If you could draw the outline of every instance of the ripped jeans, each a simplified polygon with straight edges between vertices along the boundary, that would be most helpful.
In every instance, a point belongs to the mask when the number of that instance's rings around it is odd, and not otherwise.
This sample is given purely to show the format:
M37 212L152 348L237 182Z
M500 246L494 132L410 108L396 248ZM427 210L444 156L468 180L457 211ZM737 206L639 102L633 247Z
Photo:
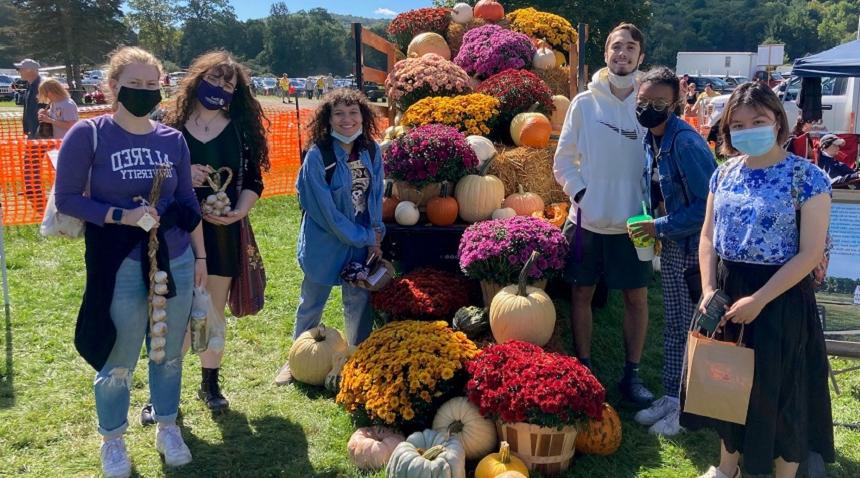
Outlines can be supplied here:
M110 313L117 330L116 342L103 369L95 375L94 387L96 408L99 424L99 433L108 438L113 438L122 435L128 427L127 419L130 401L130 389L133 371L140 357L141 347L145 341L149 351L147 288L144 283L139 261L125 258L117 273ZM167 301L167 320L168 332L166 337L165 358L160 365L148 360L150 393L156 421L168 424L175 423L179 404L182 368L182 345L190 314L194 276L194 257L190 247L183 254L170 262L171 272L176 285L177 295Z

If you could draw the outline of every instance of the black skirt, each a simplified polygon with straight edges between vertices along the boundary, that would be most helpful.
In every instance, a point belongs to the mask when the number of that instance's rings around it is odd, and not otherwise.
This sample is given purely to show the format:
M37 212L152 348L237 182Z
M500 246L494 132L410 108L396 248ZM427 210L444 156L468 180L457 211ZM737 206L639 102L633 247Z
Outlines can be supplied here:
M803 462L811 450L819 453L827 463L835 460L831 404L828 385L828 368L823 331L819 320L811 277L807 277L763 308L759 316L745 328L744 343L755 351L755 369L746 425L739 425L687 413L681 413L681 425L689 429L710 428L716 430L729 452L742 452L744 471L750 474L772 474L774 459L781 457L788 462ZM775 274L779 267L731 262L720 260L717 274L718 286L734 300L751 295L760 288ZM724 339L735 341L740 327L730 323L725 328ZM685 397L682 390L682 411Z

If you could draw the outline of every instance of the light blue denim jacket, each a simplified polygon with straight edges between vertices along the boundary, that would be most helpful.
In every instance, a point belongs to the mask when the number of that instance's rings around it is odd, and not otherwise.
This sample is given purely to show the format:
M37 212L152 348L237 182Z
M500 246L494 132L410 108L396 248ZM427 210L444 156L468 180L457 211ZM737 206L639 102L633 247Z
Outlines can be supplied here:
M348 155L336 141L334 149L337 161L330 185L326 183L322 155L316 144L311 147L299 171L296 187L301 208L305 211L297 243L297 259L306 277L317 284L336 285L341 283L340 273L350 261L365 261L368 247L376 244L375 232L384 233L385 227L382 221L383 180L384 176L380 148L376 146L376 157L371 160L368 150L360 151L360 159L370 174L370 187L367 193L367 209L370 220L370 227L357 222L352 199L352 176L347 164Z
M644 139L646 174L644 181L646 188L646 198L650 197L651 182L650 177L651 165L656 154L659 181L667 215L655 219L655 227L658 238L672 240L685 249L685 254L696 253L705 214L710 179L717 166L714 156L704 139L688 124L673 114L669 119L658 151L654 151L652 134L649 130Z

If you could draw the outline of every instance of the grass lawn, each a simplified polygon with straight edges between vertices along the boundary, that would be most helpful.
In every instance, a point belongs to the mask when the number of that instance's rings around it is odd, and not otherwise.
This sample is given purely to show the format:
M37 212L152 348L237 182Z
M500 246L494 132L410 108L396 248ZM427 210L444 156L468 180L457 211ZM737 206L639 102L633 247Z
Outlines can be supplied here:
M134 376L127 444L138 476L215 477L348 477L385 475L363 475L350 465L344 448L353 428L351 417L336 405L331 394L300 386L278 388L270 384L276 370L286 359L301 275L293 256L300 214L294 196L263 200L252 216L268 270L267 305L261 316L230 321L228 351L223 368L223 386L233 406L229 414L213 418L195 397L200 374L197 358L186 359L180 418L184 436L194 455L194 463L179 470L164 469L153 445L153 429L142 429L137 422L138 410L148 396L144 360ZM0 362L0 476L57 477L99 477L98 440L92 390L93 371L76 353L71 341L84 279L82 242L41 239L36 227L18 227L5 231L13 315L0 336L5 356ZM579 457L570 476L597 478L653 477L695 477L718 459L718 441L710 432L689 433L672 440L654 437L632 421L633 410L621 408L624 439L620 450L610 457ZM620 333L621 310L618 296L613 295L609 307L597 312L594 349L599 378L607 385L609 402L618 402L615 386L623 361ZM643 371L647 383L658 389L662 355L660 291L655 280L651 296L652 321ZM836 427L837 463L828 467L828 477L860 477L860 438L856 431ZM860 373L839 376L843 394L833 398L834 419L841 422L860 422ZM342 313L338 292L334 293L326 312L326 323L342 329ZM565 301L558 301L559 317L567 317L568 309ZM570 343L566 320L561 320L566 342Z
M20 106L17 106L13 100L8 100L10 101L0 101L0 108L12 108L16 107L16 106L20 108Z

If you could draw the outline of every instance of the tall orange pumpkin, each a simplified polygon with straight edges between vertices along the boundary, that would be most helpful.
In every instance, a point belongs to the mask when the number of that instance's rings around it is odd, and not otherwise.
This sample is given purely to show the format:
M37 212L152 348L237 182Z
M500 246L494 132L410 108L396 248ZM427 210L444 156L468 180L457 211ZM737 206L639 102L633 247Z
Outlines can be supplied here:
M397 197L392 195L393 185L392 181L385 182L386 183L382 205L382 219L386 222L390 222L394 220L395 212L397 205L400 201Z
M589 420L587 427L583 430L579 431L576 437L575 447L578 452L586 454L601 455L610 455L617 451L620 446L622 438L622 431L620 417L611 405L605 402L601 421Z
M453 224L457 218L459 210L457 200L450 195L450 186L448 182L442 183L440 196L435 197L429 200L426 207L426 212L428 220L434 225L439 226L447 226Z
M497 0L479 0L476 4L473 10L473 14L475 18L480 18L490 22L497 22L503 19L505 15L504 8Z

